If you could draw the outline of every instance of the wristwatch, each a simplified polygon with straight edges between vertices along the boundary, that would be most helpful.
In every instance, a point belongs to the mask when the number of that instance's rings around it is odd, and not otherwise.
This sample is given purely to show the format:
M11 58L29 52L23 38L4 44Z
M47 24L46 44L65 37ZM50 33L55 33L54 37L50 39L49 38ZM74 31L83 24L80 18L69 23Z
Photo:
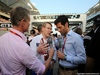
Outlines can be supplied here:
M64 55L64 60L66 60L66 56L68 55Z

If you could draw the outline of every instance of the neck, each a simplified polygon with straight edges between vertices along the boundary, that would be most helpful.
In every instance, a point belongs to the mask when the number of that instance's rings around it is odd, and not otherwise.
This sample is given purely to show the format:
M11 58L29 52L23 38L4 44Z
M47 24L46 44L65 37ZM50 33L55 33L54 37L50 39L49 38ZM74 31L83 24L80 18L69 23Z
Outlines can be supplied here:
M64 38L66 38L66 35L64 35Z
M66 38L66 36L70 30L69 27L67 30L66 28L66 33L64 34L64 38Z
M14 27L13 25L13 29L15 29L23 33L25 32L19 27L15 26Z
M46 39L47 39L47 37L43 32L42 34L43 38Z

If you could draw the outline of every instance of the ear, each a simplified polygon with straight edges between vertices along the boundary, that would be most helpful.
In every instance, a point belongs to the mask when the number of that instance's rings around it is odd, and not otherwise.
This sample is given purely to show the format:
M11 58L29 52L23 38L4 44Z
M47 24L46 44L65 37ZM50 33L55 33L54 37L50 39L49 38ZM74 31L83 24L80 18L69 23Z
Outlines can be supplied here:
M68 22L66 22L65 25L65 27L68 27Z
M25 24L25 20L23 18L20 22L22 26L23 28Z
M44 28L46 27L42 27L41 30L44 31Z

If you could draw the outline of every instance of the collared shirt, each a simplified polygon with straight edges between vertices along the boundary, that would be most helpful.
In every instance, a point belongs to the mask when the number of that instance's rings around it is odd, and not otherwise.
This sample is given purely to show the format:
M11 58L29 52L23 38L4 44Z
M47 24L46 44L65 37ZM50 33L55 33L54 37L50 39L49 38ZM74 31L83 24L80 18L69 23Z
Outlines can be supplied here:
M30 46L31 48L35 53L39 60L43 63L45 62L44 55L45 54L41 54L37 52L37 47L39 46L40 42L43 37L41 33L40 35L35 36L32 40L32 42L30 42ZM56 60L56 51L54 51L54 54L53 59ZM44 42L46 42L48 41L44 39ZM54 43L53 44L54 46Z
M69 68L77 67L78 64L81 64L86 62L86 56L85 49L83 43L83 38L82 37L71 30L70 30L66 36L67 39L66 40L64 50L64 54L68 56L64 57L67 59L65 60L60 60L59 63L61 66ZM61 50L62 52L62 49Z
M1 74L4 75L25 75L26 67L27 67L33 70L38 74L36 75L40 74L39 75L43 74L44 70L45 72L45 67L37 58L34 53L26 43L26 41L25 43L26 38L23 33L20 32L14 29L12 29L10 30L17 34L21 36L21 37L18 36L10 32L7 33L0 37L0 64Z

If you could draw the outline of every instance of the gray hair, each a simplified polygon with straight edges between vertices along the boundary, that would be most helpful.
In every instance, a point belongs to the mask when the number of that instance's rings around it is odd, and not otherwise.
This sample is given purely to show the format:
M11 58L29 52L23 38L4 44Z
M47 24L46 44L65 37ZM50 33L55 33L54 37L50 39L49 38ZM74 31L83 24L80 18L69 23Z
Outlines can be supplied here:
M28 12L30 11L26 9L26 8L18 6L18 7L13 8L10 13L10 18L12 19L10 19L13 26L19 26L19 23L23 18L26 22L28 18L29 19L30 12Z

